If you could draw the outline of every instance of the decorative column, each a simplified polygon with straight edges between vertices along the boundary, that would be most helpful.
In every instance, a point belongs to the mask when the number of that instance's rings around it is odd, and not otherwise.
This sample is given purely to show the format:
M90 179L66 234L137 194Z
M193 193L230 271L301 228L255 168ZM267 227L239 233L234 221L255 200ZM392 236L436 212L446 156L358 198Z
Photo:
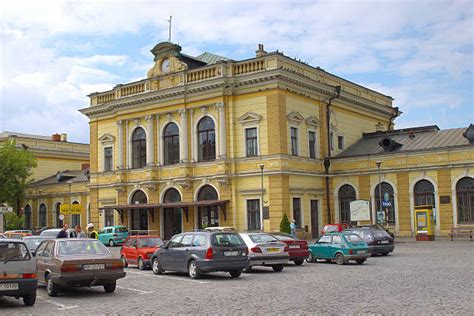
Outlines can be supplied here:
M130 126L129 120L125 120L125 133L126 131L125 140L126 159L126 164L127 169L130 169L131 167L131 150L130 145L131 145L129 137L129 124Z
M219 102L215 104L217 109L218 109L219 119L219 137L218 135L219 143L219 158L223 159L226 158L226 132L225 111L224 104L223 102Z
M187 120L187 114L186 109L181 109L177 111L180 114L181 118L181 130L180 134L183 136L180 139L180 162L188 162L188 141Z
M123 122L124 121L120 120L116 122L117 126L117 169L122 169L123 167Z
M157 165L161 165L162 164L161 153L162 151L161 146L161 142L160 123L160 118L159 114L157 114L155 115L156 121L156 129L157 147L156 153L157 155Z
M198 158L197 157L197 151L196 144L197 146L196 133L196 129L194 125L193 112L194 112L193 109L188 109L189 114L190 118L191 132L191 158L193 162L197 162Z
M146 166L150 166L154 165L154 131L153 127L154 127L153 121L153 117L152 115L148 115L144 118L146 119L147 131L147 138L146 159Z

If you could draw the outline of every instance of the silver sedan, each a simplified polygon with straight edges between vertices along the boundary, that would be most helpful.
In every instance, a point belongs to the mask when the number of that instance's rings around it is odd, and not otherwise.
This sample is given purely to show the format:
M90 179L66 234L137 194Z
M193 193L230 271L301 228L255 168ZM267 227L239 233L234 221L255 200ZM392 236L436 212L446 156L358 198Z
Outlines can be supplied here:
M275 272L279 272L283 270L285 264L289 263L289 257L288 248L286 244L278 240L274 236L264 233L240 233L241 236L249 249L250 267L243 271L249 272L253 266L271 266Z

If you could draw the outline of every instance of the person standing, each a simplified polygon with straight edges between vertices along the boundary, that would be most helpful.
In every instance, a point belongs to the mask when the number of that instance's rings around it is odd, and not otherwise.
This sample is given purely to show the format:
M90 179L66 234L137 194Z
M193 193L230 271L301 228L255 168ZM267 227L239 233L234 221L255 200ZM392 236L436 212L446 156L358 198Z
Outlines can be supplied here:
M82 229L80 225L76 225L75 228L76 238L87 238L87 237L86 233L82 231Z
M96 239L98 239L98 234L96 230L95 232L94 225L91 223L90 222L87 226L87 230L88 232L89 238Z
M290 224L291 235L295 238L296 238L296 224L294 218Z
M67 230L69 227L67 223L66 222L63 226L63 227L56 237L57 238L67 238L69 237L67 231Z

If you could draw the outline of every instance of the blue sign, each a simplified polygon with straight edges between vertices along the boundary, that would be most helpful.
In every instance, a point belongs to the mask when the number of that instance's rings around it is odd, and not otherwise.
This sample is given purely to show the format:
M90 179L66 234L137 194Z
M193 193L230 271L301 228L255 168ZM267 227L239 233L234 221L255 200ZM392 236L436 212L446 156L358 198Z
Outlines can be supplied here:
M387 202L390 200L390 196L388 192L385 192L383 195L383 199L386 203Z
M391 206L391 201L382 201L382 206L385 207L391 207L392 205Z

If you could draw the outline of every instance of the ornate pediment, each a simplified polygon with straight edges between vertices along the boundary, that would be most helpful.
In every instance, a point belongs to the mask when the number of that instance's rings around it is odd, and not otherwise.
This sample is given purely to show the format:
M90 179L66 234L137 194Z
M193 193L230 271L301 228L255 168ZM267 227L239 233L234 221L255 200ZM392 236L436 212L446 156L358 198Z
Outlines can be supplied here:
M306 124L307 125L315 128L319 128L320 124L320 121L314 116L310 116L305 120Z
M104 145L109 144L113 144L115 141L115 136L114 136L110 134L104 134L99 138L99 142L100 142Z
M247 112L238 118L238 122L242 124L249 123L258 123L262 118L262 116L253 112Z
M301 124L304 120L304 117L298 112L294 111L290 113L287 116L288 121L294 124L298 124L297 125Z

